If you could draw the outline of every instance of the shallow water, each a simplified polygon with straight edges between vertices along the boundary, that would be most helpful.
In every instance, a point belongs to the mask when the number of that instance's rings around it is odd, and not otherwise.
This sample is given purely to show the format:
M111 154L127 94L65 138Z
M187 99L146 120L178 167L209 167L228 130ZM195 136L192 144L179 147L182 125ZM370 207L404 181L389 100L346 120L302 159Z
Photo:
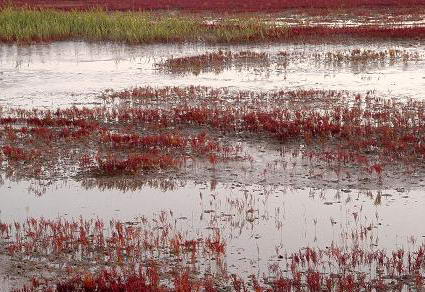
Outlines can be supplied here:
M0 45L0 105L16 107L56 107L72 105L91 105L100 103L96 98L103 90L111 88L116 90L136 86L172 86L199 85L248 90L315 88L363 92L374 90L381 95L402 98L422 98L422 93L425 89L425 60L394 64L381 64L363 67L354 66L326 66L306 57L316 53L343 51L360 48L365 49L385 50L392 48L423 54L424 44L418 43L391 43L343 45L338 44L326 45L292 45L288 44L235 46L161 45L130 46L105 43L65 42L58 42L50 44L39 44L28 46ZM290 60L286 68L272 64L267 68L255 70L245 70L233 67L221 73L204 73L197 76L192 74L176 75L160 72L155 65L169 57L189 56L217 50L217 49L246 50L262 51L272 54L282 51L300 55L298 59Z
M327 19L323 19L323 16L313 17L309 16L304 18L298 16L296 17L285 17L274 19L272 23L282 26L321 26L344 27L357 27L373 25L380 25L384 26L389 23L395 26L402 27L424 26L425 22L422 16L418 16L417 18L413 19L401 19L398 17L390 16L386 15L385 17L379 16L358 17L354 18L348 15L344 15L346 16L339 19L330 17Z
M362 244L369 249L382 249L413 248L412 237L418 245L424 241L425 233L421 222L425 221L425 194L419 188L411 191L384 189L379 191L301 188L295 189L281 184L262 186L255 184L246 185L182 182L178 182L176 187L168 190L146 186L136 190L124 191L99 185L68 180L47 184L45 188L37 182L21 181L16 183L5 178L0 185L0 222L24 221L27 217L64 218L87 218L120 219L124 221L136 221L142 216L153 218L162 211L172 212L178 228L191 231L193 235L207 236L219 227L227 243L227 263L231 271L237 271L245 275L266 272L269 264L277 260L277 256L286 252L296 251L306 246L324 248L332 243L351 244L344 236L363 227L372 227L368 237ZM361 67L348 65L336 66L317 62L311 57L316 53L346 51L358 48L376 50L396 49L423 54L424 43L405 43L304 45L294 44L235 46L163 45L128 46L106 43L58 42L50 44L40 44L23 47L0 44L0 106L29 108L38 107L94 106L102 103L98 96L103 91L110 88L117 90L135 86L174 86L201 85L215 87L227 87L237 90L307 89L311 88L341 90L360 92L374 91L379 96L422 99L425 88L425 60L392 64L387 63ZM275 64L258 70L231 67L220 73L209 73L176 75L158 71L154 65L172 56L177 57L200 54L219 49L252 50L276 54L282 50L301 57L290 60L285 69Z
M63 218L102 218L106 220L114 218L126 221L138 220L141 216L151 218L163 211L172 211L177 228L198 236L212 234L212 228L219 228L227 243L227 263L231 269L236 268L248 275L257 269L263 272L271 261L276 260L278 254L297 250L306 246L324 248L334 242L343 245L350 244L350 240L345 241L343 234L349 234L363 227L371 226L372 230L361 244L370 249L378 248L392 250L400 248L408 249L412 247L412 235L418 243L422 243L425 235L422 225L417 223L424 221L425 195L420 191L403 192L392 190L370 192L355 190L343 190L293 189L281 187L267 187L255 185L236 188L219 184L213 191L208 185L189 183L174 190L164 191L151 187L145 187L137 191L122 192L117 190L84 189L77 183L72 181L52 184L42 196L37 196L28 191L30 183L15 183L6 180L0 188L0 222L23 222L27 217Z

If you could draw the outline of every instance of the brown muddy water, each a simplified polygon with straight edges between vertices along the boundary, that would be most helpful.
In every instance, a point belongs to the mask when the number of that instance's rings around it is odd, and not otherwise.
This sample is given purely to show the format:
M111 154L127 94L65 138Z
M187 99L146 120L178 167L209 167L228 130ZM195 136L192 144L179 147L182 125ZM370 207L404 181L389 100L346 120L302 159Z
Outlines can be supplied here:
M261 175L268 163L253 161L255 170L247 175L252 179L241 179L242 173L233 173L234 178L215 179L221 175L209 170L206 175L168 179L160 178L154 182L123 188L118 182L53 178L52 181L16 180L1 173L0 186L0 222L21 222L30 217L59 218L87 218L118 219L132 222L144 217L153 218L163 211L171 213L178 229L200 236L208 235L218 228L228 244L226 263L230 270L246 275L266 272L270 264L278 262L281 254L305 247L325 247L333 244L350 245L346 235L365 227L371 231L363 244L370 249L410 249L424 241L425 230L422 223L425 219L425 183L419 178L413 185L406 182L397 186L399 177L388 179L379 185L358 187L329 178L328 184L307 180L278 180L285 175L291 177L291 170L287 168L270 169L271 174L279 173L271 180L262 179ZM373 91L378 96L401 99L422 99L425 91L425 44L411 42L405 43L302 45L298 44L229 46L161 45L129 46L106 43L58 42L28 46L0 45L0 106L4 108L45 108L95 106L105 104L99 97L105 89L119 90L139 86L179 86L198 85L243 90L260 90L328 89L362 93ZM157 65L171 57L193 56L221 49L237 51L249 50L268 53L273 58L270 63L256 68L248 66L229 66L218 72L175 74L158 70ZM391 62L387 60L369 63L324 63L317 55L338 52L350 52L358 48L377 51L395 49L415 54L416 60ZM285 161L276 150L267 150L262 155ZM278 58L278 52L286 52L288 57L283 63ZM12 282L0 282L6 292Z

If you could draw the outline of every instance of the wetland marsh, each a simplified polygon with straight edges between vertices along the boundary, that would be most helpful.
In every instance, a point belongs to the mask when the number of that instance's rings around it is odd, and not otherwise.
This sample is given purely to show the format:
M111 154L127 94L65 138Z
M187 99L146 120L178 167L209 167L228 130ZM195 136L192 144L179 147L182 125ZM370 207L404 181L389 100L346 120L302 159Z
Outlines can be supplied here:
M317 15L317 10L261 14L254 21L245 15L218 19L216 15L154 12L129 12L38 10L5 7L0 13L0 133L0 291L416 291L422 289L425 275L425 230L421 223L425 218L425 112L425 49L421 6L413 13L407 7L398 14L375 7L370 16L360 9L348 13L328 8ZM41 26L22 21L38 15L44 20ZM181 31L169 31L173 37L163 35L171 21ZM138 35L142 24L152 29L148 37ZM47 28L52 21L60 21L56 31ZM94 30L83 30L91 18ZM155 13L163 14L157 23ZM133 22L131 30L122 29Z

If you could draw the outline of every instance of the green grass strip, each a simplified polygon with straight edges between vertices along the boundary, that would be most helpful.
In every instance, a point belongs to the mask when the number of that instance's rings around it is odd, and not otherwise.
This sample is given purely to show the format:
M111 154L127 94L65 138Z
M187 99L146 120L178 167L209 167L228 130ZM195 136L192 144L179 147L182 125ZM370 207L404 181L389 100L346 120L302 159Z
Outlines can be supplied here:
M212 24L207 24L204 17L187 14L175 16L166 13L130 12L113 12L101 10L79 11L64 11L48 9L43 10L19 8L8 6L0 10L0 42L15 42L19 43L42 42L65 40L112 41L136 44L159 42L197 42L220 43L241 43L273 41L283 42L290 41L302 41L351 40L355 38L362 38L370 40L408 39L425 40L425 27L421 26L370 25L354 27L324 26L278 26L269 22L259 16L254 17L240 16L227 16Z
M109 12L100 10L80 11L37 10L6 7L0 11L0 40L4 42L23 42L46 41L72 39L113 41L133 43L195 41L228 42L247 40L251 38L257 39L268 27L259 20L251 18L226 19L221 22L219 26L209 26L204 23L202 18L191 16L173 16L153 14L145 12Z

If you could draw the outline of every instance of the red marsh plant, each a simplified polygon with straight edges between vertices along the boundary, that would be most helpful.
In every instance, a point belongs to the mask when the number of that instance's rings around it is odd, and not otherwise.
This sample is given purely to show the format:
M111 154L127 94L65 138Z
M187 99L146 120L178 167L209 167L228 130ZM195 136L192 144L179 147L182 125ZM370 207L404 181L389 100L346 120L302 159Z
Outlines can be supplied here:
M364 7L384 7L388 9L390 7L415 7L415 5L425 5L424 0L401 0L399 1L389 0L318 0L313 2L309 0L297 0L293 1L287 0L268 0L260 2L251 0L247 0L243 1L239 0L230 2L215 0L202 1L202 2L191 0L159 0L154 2L146 0L125 0L121 1L111 0L105 0L101 2L94 0L90 0L83 2L72 2L45 0L17 0L12 3L15 5L29 5L35 7L52 7L65 10L74 9L79 9L86 10L95 7L101 7L112 10L137 10L168 9L198 10L229 11L251 11L255 12L268 11L279 11L283 9L294 8L300 8L304 9L309 8L335 8L339 9L345 7L353 8ZM7 1L1 0L0 4L11 3Z
M262 68L270 66L270 59L269 55L263 52L246 51L236 52L219 50L216 52L209 52L201 55L197 55L188 57L170 58L161 63L155 64L159 70L175 74L191 73L197 75L201 73L211 72L218 73L234 67L247 69L252 68L256 69L260 67Z
M349 104L351 100L366 98L360 95L344 91L313 89L283 90L258 91L242 90L230 90L227 88L216 88L200 86L191 86L179 87L175 86L157 87L143 86L145 87L136 87L120 91L115 91L111 89L107 90L101 94L100 98L107 102L107 104L117 105L146 106L153 103L159 108L169 108L175 106L182 106L182 104L194 106L223 107L228 107L230 103L237 104L239 108L255 109L256 108L269 109L278 107L305 108L310 105L312 108L323 107L334 107ZM373 92L367 92L366 97L373 95Z
M208 260L212 266L221 264L218 259L224 252L224 243L217 234L208 239L196 238L190 238L187 232L179 232L172 223L171 216L162 211L152 222L142 217L139 222L123 222L112 220L108 223L98 219L86 220L82 218L75 220L58 219L52 220L41 218L29 218L24 223L0 224L0 237L5 240L7 249L11 256L33 260L47 259L50 266L54 266L62 261L70 276L62 282L52 286L53 281L46 283L46 279L37 279L33 281L33 288L38 286L50 289L61 287L69 287L71 292L78 287L86 289L90 287L95 291L104 285L104 289L111 288L121 283L123 288L136 287L144 279L140 278L135 282L131 281L137 279L136 275L146 277L146 285L169 291L163 280L172 278L175 286L187 289L190 285L195 287L204 283L211 286L211 281L204 279L199 279L193 271L195 262ZM90 269L90 273L78 271L81 262L97 262ZM99 275L103 277L107 273L114 273L118 278L112 278L100 280ZM216 257L215 264L209 259L212 254ZM80 276L79 280L74 279L74 283L68 282L71 278ZM104 291L117 291L113 289Z
M418 52L412 52L391 48L387 50L355 49L347 52L341 51L322 53L290 52L282 51L275 55L263 52L245 51L238 52L226 51L209 52L201 55L178 57L179 58L172 57L160 63L155 64L158 70L174 74L184 74L189 73L197 75L210 72L220 73L227 69L246 70L252 69L259 70L266 70L275 64L280 67L286 68L291 61L298 60L313 60L317 63L323 63L327 66L338 66L347 65L360 67L384 65L392 65L400 63L417 62L423 58Z
M358 49L354 49L350 51L339 51L323 53L318 53L314 54L315 63L319 64L323 63L327 67L341 67L346 66L350 67L356 71L364 71L370 69L380 68L386 66L392 66L399 63L406 65L412 62L417 62L423 59L423 56L417 51L410 52L405 50L393 49L382 50Z
M238 146L223 145L224 138L214 141L213 136L227 135L235 137L248 134L252 137L271 138L284 145L302 144L306 146L303 154L311 159L323 157L324 160L347 164L360 164L368 171L378 173L397 162L403 162L408 166L422 161L425 155L424 140L425 118L423 114L424 104L419 101L395 102L381 99L368 95L348 96L342 93L311 90L269 93L267 101L281 99L285 100L268 109L255 101L249 106L238 107L230 103L206 99L203 103L193 105L185 103L171 107L136 106L62 109L54 111L41 111L11 110L1 113L0 120L4 127L0 134L3 145L26 150L33 146L42 153L51 150L45 157L67 157L67 150L73 149L81 154L66 160L76 164L81 160L82 169L93 169L94 163L98 173L138 173L142 170L166 169L168 164L175 168L187 159L200 158L214 164L231 160L244 159ZM23 157L19 151L7 150L6 158ZM348 101L331 106L326 106L339 99ZM174 94L178 90L166 89L163 94ZM243 93L238 97L249 100L250 95ZM310 97L314 97L312 103L302 102ZM181 95L185 98L189 93L183 90ZM309 147L320 146L311 153ZM314 107L315 103L324 107ZM215 92L216 96L223 94Z
M392 63L399 61L405 62L410 61L417 61L421 58L418 52L412 52L404 51L396 49L391 49L382 51L368 50L358 49L354 49L349 52L330 52L326 53L325 58L326 62L341 63L356 63L379 62L388 61Z
M2 147L2 151L6 158L13 161L29 161L35 159L37 156L37 152L39 151L33 150L29 150L22 148L21 148L8 145Z
M179 232L171 222L169 214L163 212L152 222L142 217L141 222L122 222L114 220L106 222L100 219L94 219L86 220L82 218L74 220L58 219L53 220L41 218L28 218L25 222L9 224L1 223L0 228L0 237L6 240L7 249L11 255L19 255L37 258L41 257L50 258L63 256L65 252L75 260L86 258L97 259L101 263L142 260L147 254L154 251L166 254L170 250L177 256L185 256L189 258L203 254L223 254L225 244L217 233L212 238L204 239L190 239L188 234Z
M100 97L105 100L114 100L116 99L134 101L142 101L146 100L150 102L153 100L159 100L164 101L171 102L175 99L183 100L186 99L193 99L194 96L198 98L202 96L212 97L217 95L221 95L227 90L223 88L217 89L209 87L201 86L193 86L181 87L175 86L157 87L145 86L143 87L136 87L120 91L116 91L112 89L105 90L103 94Z
M259 280L254 276L248 281L245 275L225 269L218 274L205 274L200 265L193 265L194 262L207 262L209 255L219 253L221 257L226 257L225 250L220 247L224 242L217 233L208 239L190 239L181 232L176 232L166 213L161 213L156 220L151 221L143 219L139 222L127 222L111 221L109 225L100 219L92 220L81 219L72 221L61 219L52 220L32 218L23 223L0 223L0 236L7 240L8 251L15 257L23 256L32 259L51 255L50 260L57 261L63 257L69 272L58 281L57 277L32 280L32 286L17 291L38 291L41 287L47 291L196 291L208 289L207 291L219 291L225 287L231 287L236 291L247 291L251 287L258 291L391 291L404 288L418 289L422 287L425 270L425 247L421 245L405 250L401 248L393 250L376 249L368 244L361 244L361 240L367 242L370 228L364 227L341 236L352 240L353 244L339 246L333 243L325 248L315 248L307 247L281 254L278 261L271 261L269 269ZM78 268L79 262L84 262L85 269L82 273ZM92 262L86 259L98 261L90 270L88 265ZM100 265L99 261L106 262L106 266ZM176 261L170 261L170 257L176 257ZM121 265L111 265L116 262Z
M169 155L165 154L148 153L144 154L138 154L128 155L128 157L124 159L120 159L116 157L112 154L104 158L97 156L96 159L96 164L97 164L93 170L96 173L102 175L110 175L135 174L141 171L152 171L161 169L174 168L178 167L181 163L179 160L173 158Z
M16 110L7 117L1 117L0 124L5 126L0 132L0 140L2 144L2 153L6 159L8 169L19 168L21 174L27 173L32 175L31 169L45 169L46 175L54 175L53 171L62 172L79 165L81 171L89 171L93 174L102 175L138 174L147 172L151 173L166 169L175 169L181 167L183 162L188 159L202 159L215 163L233 160L242 159L240 147L222 144L203 132L193 135L182 134L178 132L169 133L164 131L160 134L141 135L135 129L131 130L127 124L123 127L111 121L106 121L107 116L111 117L115 115L114 111L110 112L105 109L72 109L53 111L30 111ZM160 120L157 109L142 115L147 122L154 122ZM28 163L15 165L13 161L23 161ZM125 114L119 118L129 118L131 114ZM164 116L162 126L169 122Z

